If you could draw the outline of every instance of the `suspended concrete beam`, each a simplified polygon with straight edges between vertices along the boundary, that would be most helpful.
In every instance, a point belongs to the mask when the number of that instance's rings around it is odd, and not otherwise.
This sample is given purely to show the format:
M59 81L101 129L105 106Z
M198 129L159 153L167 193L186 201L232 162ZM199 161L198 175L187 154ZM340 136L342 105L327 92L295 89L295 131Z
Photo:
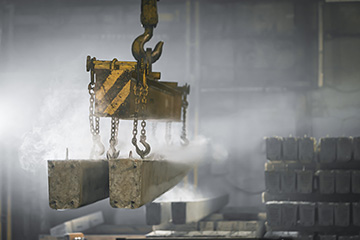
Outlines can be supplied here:
M171 208L172 216L172 222L175 224L182 224L194 222L198 221L215 212L219 210L228 204L229 200L228 194L213 198L209 198L197 201L179 202L172 202Z
M108 162L104 160L48 160L49 203L50 207L54 209L71 209L80 207L100 200L109 197L109 180L108 182L109 173Z
M188 172L191 168L191 165L175 162L171 162L164 160L148 160L126 159L109 160L109 187L110 203L113 208L138 208L147 203L152 201L165 192L176 185Z

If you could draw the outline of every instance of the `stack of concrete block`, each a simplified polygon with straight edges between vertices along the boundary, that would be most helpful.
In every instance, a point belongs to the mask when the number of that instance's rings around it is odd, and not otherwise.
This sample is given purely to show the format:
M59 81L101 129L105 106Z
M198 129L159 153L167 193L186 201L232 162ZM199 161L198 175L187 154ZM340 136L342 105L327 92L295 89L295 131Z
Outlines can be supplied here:
M267 214L267 229L273 231L302 231L308 233L312 231L322 233L341 231L356 232L360 225L360 137L321 138L318 142L312 137L297 138L293 137L271 137L266 139L266 156L268 161L265 165L265 181L266 191L263 200L266 204ZM334 235L336 239L340 239L340 236L330 234L321 236L320 239L331 239ZM341 239L358 239L359 235L341 236Z

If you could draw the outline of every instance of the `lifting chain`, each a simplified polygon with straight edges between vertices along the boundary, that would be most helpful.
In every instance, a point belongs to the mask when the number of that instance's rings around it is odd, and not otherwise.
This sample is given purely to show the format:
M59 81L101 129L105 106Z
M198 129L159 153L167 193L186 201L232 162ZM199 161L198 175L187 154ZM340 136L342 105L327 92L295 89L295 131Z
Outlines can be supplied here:
M91 72L91 80L88 86L88 89L90 97L89 116L90 127L90 131L93 137L93 144L90 155L90 158L98 159L104 154L105 150L105 148L101 141L100 134L100 130L99 126L100 118L96 115L94 111L95 99L95 92L94 87L95 89L94 73L92 69Z
M146 141L146 133L145 110L147 102L148 88L148 86L146 82L146 77L145 70L143 70L142 75L142 84L140 81L140 74L138 71L138 76L137 83L134 87L135 103L135 109L133 127L133 133L132 144L135 146L137 154L143 159L145 156L149 154L151 149L149 144ZM145 147L145 150L141 150L138 146L136 137L138 132L137 127L138 127L138 123L139 111L141 115L140 117L143 119L141 123L141 133L139 142ZM138 108L141 107L140 109Z
M120 151L118 151L116 150L116 146L118 142L118 133L119 123L119 119L117 118L112 117L111 122L111 137L109 141L110 145L110 147L108 151L107 152L107 158L108 160L113 159L117 159L119 155Z
M182 118L182 124L183 122L181 137L182 142L180 143L184 146L187 146L189 144L189 140L187 139L186 124L187 106L188 108L187 94L183 94L182 107L183 111Z

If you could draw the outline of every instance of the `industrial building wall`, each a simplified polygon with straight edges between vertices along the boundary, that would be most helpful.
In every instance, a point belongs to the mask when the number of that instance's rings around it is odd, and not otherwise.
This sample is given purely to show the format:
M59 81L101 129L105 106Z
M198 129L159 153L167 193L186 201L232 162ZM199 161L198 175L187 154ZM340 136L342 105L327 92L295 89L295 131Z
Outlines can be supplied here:
M162 80L176 81L191 84L189 119L189 134L193 140L197 135L207 139L208 150L203 163L199 167L198 188L215 193L222 191L230 192L230 206L262 206L259 192L264 189L264 175L265 149L263 137L276 135L287 136L302 136L306 134L318 137L327 135L336 136L360 135L359 119L360 115L360 71L358 66L360 61L360 3L323 3L300 0L245 0L241 1L221 0L161 0L158 4L160 19L153 38L146 46L153 47L160 39L165 42L163 55L152 69L162 72ZM106 200L92 206L70 212L56 212L49 209L47 199L46 159L64 159L66 147L70 149L70 158L87 158L91 145L91 138L88 127L88 74L85 70L85 57L89 55L102 59L132 60L131 43L143 31L140 25L140 1L127 0L117 1L28 1L14 0L1 3L0 32L0 129L2 182L1 203L2 237L6 235L7 208L11 210L13 234L14 239L20 239L27 235L34 237L40 232L47 232L50 226L99 208L106 212L107 220L122 222L123 217L132 215L117 209L111 209ZM319 5L323 8L324 64L323 68L324 82L319 88ZM120 124L121 147L125 153L131 146L131 122ZM103 120L101 126L104 143L108 143L110 121ZM178 125L173 123L173 138L176 138ZM160 124L156 127L160 132L164 126ZM11 207L7 203L10 195Z

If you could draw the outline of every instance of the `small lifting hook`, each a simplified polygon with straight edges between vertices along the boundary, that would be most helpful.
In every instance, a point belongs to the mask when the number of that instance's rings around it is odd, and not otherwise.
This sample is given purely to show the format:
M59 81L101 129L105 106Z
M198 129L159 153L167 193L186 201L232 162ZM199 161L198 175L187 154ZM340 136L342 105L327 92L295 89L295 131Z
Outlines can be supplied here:
M141 7L141 22L145 30L143 34L137 37L134 41L132 45L132 53L135 59L139 62L141 62L141 59L146 59L146 53L144 49L144 45L152 38L153 34L153 30L156 26L158 22L158 18L156 0L142 0ZM162 53L162 48L164 43L161 41L156 44L156 45L150 56L152 57L146 63L151 64L157 61L160 57Z
M132 140L132 144L135 146L137 154L143 159L144 159L144 157L150 153L151 149L150 145L146 142L146 136L140 136L140 141L139 141L145 148L146 149L142 150L138 147L136 138L133 138Z
M108 150L106 155L108 160L113 159L117 159L120 153L120 151L117 151L115 147L117 144L117 140L113 139L110 139L110 146L109 150Z
M105 147L102 143L100 137L100 135L94 135L93 138L93 144L90 155L90 158L97 159L98 159L103 155L105 151Z

